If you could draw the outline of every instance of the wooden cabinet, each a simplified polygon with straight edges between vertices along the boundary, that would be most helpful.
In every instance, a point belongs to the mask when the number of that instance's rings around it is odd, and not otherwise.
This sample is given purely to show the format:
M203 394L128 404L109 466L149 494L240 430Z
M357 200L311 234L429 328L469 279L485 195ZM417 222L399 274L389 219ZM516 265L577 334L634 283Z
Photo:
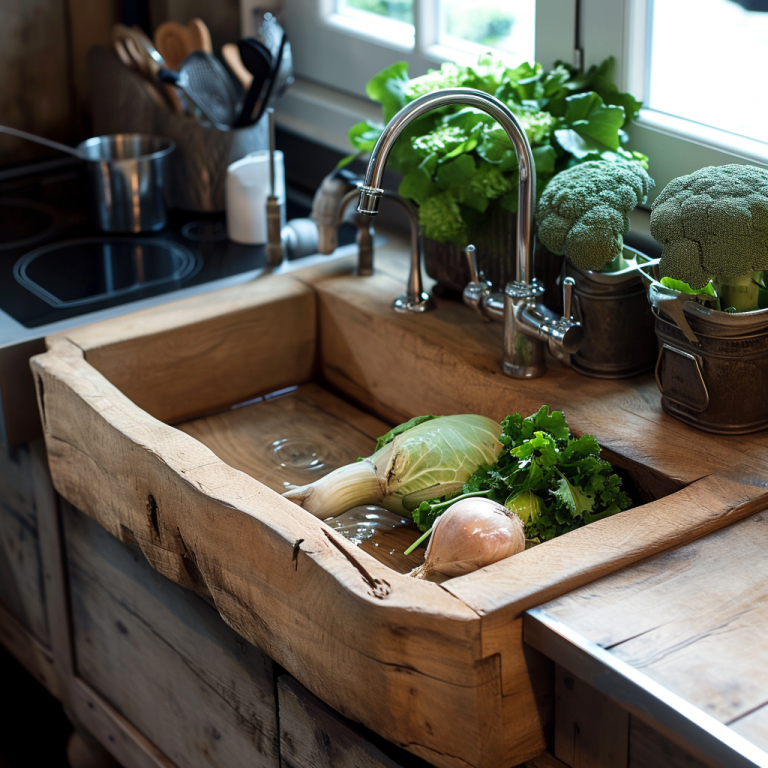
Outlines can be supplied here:
M279 765L274 663L224 623L216 610L197 594L176 585L153 570L139 548L122 543L76 508L64 503L64 537L70 583L75 672L179 768L236 768L275 768Z

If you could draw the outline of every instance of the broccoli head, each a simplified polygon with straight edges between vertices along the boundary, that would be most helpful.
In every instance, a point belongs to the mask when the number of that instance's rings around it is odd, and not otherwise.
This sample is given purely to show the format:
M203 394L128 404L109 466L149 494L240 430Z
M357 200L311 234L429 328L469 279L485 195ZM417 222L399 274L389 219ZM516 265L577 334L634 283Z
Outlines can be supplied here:
M538 238L551 252L565 256L573 265L586 270L600 270L623 251L623 235L630 231L628 215L637 205L645 202L653 181L638 162L597 160L586 162L560 172L549 181L542 194L537 209Z
M768 170L752 166L731 164L705 167L691 174L673 179L662 191L653 203L650 226L652 236L664 246L660 266L661 275L683 281L695 290L704 286L711 280L723 281L768 269Z

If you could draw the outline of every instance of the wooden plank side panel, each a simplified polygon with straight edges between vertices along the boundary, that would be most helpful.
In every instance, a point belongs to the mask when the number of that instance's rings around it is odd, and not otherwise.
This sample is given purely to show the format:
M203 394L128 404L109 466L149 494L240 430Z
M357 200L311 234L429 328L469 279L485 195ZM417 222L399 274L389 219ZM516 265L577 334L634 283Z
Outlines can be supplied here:
M560 666L555 667L555 722L554 753L556 757L572 768L627 768L629 745L629 713L590 686Z
M151 561L165 575L185 585L203 584L227 623L294 674L307 687L338 710L440 766L496 766L501 747L499 659L482 657L478 615L438 586L398 575L341 538L295 505L222 462L192 438L145 415L80 357L77 349L61 344L57 352L33 359L40 398L44 404L46 439L56 489L118 537L133 537L145 551L162 550L168 557ZM465 723L463 730L452 727L457 720Z
M84 514L64 504L65 537L70 579L76 672L178 766L242 766L275 768L278 764L275 676L272 662L223 623L216 611L199 597L173 584L150 568L139 549L124 545Z
M27 670L34 677L56 698L62 698L63 684L60 672L56 667L50 649L34 637L2 603L0 603L0 642Z
M256 396L307 381L315 367L316 317L314 292L289 276L276 276L267 281L256 281L222 291L213 302L206 296L194 297L71 331L50 339L49 343L55 345L57 338L67 338L83 350L88 361L136 404L160 420L173 423L248 400Z
M342 717L310 693L294 679L284 675L278 679L278 694L280 718L280 744L281 768L429 768L428 764L423 761L382 742L373 735L364 733L352 723Z
M630 727L629 731L630 739L628 768L683 768L711 768L711 766L702 762L634 716L630 716Z
M8 610L33 636L47 646L51 642L48 624L33 476L31 446L27 442L8 453L0 444L0 601Z

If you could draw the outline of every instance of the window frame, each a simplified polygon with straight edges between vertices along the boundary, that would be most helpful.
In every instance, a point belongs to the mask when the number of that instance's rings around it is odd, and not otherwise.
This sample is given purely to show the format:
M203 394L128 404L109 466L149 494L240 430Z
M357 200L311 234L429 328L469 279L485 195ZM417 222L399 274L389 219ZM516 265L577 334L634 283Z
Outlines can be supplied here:
M365 84L375 74L398 60L407 61L411 76L419 76L449 58L465 63L477 61L474 54L438 44L438 0L414 0L415 42L413 49L366 33L348 20L342 22L334 12L334 0L285 0L286 30L293 44L295 73L303 80L359 97L365 97ZM576 46L576 14L577 0L537 0L535 52L536 60L549 68L558 59L571 60Z
M650 173L657 184L649 202L674 178L688 174L701 167L733 163L752 164L768 167L768 143L737 136L728 132L645 108L628 130L631 148L646 153L650 159ZM584 52L584 67L599 63L611 54L616 62L616 82L621 90L628 91L639 100L647 101L647 57L649 53L649 3L645 0L580 0L580 42Z
M286 29L293 44L297 84L284 97L277 114L279 125L340 151L347 152L346 129L359 119L381 120L379 107L365 98L365 85L372 75L400 59L408 62L410 75L417 76L438 65L452 53L458 62L471 62L472 55L436 45L438 0L414 0L416 27L414 50L356 31L345 31L325 18L332 8L333 0L285 0ZM586 68L613 55L616 64L615 75L617 85L643 101L645 94L648 18L648 0L537 0L535 59L550 68L557 59L581 62ZM629 130L630 146L650 156L650 171L656 182L656 194L672 179L707 165L749 163L768 167L768 143L741 137L644 108Z

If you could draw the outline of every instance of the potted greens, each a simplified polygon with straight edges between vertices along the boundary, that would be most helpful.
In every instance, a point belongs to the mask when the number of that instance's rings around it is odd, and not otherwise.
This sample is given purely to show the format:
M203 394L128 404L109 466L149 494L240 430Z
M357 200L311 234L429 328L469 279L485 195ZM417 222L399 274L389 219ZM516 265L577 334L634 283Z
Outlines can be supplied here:
M670 182L652 204L651 233L663 246L659 281L648 279L649 298L655 315L656 332L661 346L656 370L663 408L674 417L708 432L742 434L768 427L768 399L765 394L765 383L768 379L768 294L765 281L768 264L768 170L744 164L704 168Z
M398 192L418 205L420 222L425 238L426 271L444 287L460 293L470 278L462 247L472 241L487 258L481 266L494 285L501 286L515 277L508 272L514 260L505 252L514 235L518 180L516 154L505 132L491 117L470 107L432 111L407 127L389 158L389 165L404 175ZM418 78L409 78L406 63L396 63L375 76L367 85L368 96L381 104L385 124L404 106L424 93L447 87L473 87L497 96L514 112L531 142L540 191L552 176L574 163L598 159L634 159L647 163L646 156L626 150L624 126L637 114L641 104L612 83L613 60L609 59L583 73L561 63L546 73L540 64L524 64L512 69L490 54L483 55L473 67L449 63ZM353 126L348 136L357 153L370 153L384 126L365 122Z
M570 361L574 369L587 375L600 378L621 378L636 375L652 368L657 356L657 347L653 318L637 266L650 261L644 255L624 245L622 237L630 231L628 215L636 206L645 202L653 181L639 162L597 160L585 162L558 173L543 190L538 204L536 217L539 242L554 254L565 257L565 274L575 280L573 313L585 328L584 343Z

